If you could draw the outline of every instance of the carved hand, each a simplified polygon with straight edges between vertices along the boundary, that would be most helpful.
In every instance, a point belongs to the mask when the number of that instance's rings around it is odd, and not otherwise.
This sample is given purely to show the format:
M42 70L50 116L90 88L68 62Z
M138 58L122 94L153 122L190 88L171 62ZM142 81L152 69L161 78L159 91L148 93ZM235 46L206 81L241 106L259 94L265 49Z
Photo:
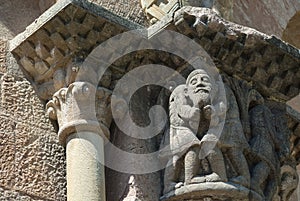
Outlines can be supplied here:
M190 116L190 120L197 121L201 120L200 119L200 115L201 111L200 109L195 107L191 107L190 111L190 115L188 116Z
M204 115L205 119L211 120L209 119L211 119L213 115L215 115L216 112L214 106L210 105L208 105L204 107L203 110Z

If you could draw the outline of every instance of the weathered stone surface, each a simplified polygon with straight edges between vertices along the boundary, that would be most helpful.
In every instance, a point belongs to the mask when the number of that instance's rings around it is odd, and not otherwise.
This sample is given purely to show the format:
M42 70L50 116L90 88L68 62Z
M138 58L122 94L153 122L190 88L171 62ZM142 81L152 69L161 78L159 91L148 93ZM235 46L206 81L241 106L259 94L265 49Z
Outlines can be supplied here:
M25 30L26 27L38 17L41 13L39 7L39 0L26 0L21 2L17 0L14 0L10 1L1 1L0 10L0 19L1 17L0 26L0 32L1 38L11 39L16 35L21 32Z
M165 15L172 15L173 12L184 6L203 7L214 9L217 12L224 18L230 21L249 27L254 28L262 32L270 35L274 35L296 46L297 42L297 37L293 37L299 35L298 22L297 12L300 10L300 2L297 0L288 1L286 0L282 1L278 0L252 1L244 1L236 2L232 0L201 0L197 1L191 0L165 0L167 1L142 0L141 3L151 25L158 20L162 20Z
M300 2L297 0L288 1L290 0L267 0L261 1L257 0L251 1L241 1L225 0L227 1L216 0L214 4L215 9L219 11L222 16L223 17L228 20L242 25L254 28L264 33L271 35L275 35L278 37L282 37L283 32L287 25L289 21L300 8Z
M0 187L0 200L3 201L11 200L22 201L49 201L49 199L41 198L37 196L28 195L28 194L22 192L14 191L16 190L11 190Z
M4 74L6 71L6 66L5 61L6 63L7 46L7 41L6 41L2 39L0 39L0 74Z
M95 99L96 95L96 88L93 84L86 82L75 82L70 84L68 88L62 88L57 91L53 96L52 100L49 101L46 106L47 112L50 118L54 120L57 120L59 128L58 135L60 143L65 146L66 145L66 141L69 135L78 132L90 132L101 135L104 138L109 138L109 131L108 129L110 125L104 125L104 123L98 121L96 117ZM104 110L100 110L100 115L104 115L108 113L108 112L101 113Z
M23 70L31 76L30 80L34 81L37 85L37 92L42 99L49 99L57 89L49 79L54 75L55 69L62 68L65 72L75 58L83 60L91 51L101 43L113 36L123 32L127 29L134 29L141 28L141 26L118 16L101 7L99 7L86 1L75 1L61 0L55 4L52 8L46 11L37 21L38 23L31 24L26 31L18 36L10 42L10 48L19 63L23 68ZM65 84L70 84L70 81Z
M299 61L299 51L283 43L277 39L268 37L253 30L221 20L209 11L194 10L200 13L196 18L201 20L193 26L194 22L190 14L169 27L187 35L194 39L204 47L214 59L220 71L239 77L251 82L266 98L285 101L299 93L298 71ZM64 168L63 148L58 147L53 127L46 119L43 113L43 106L35 94L30 90L30 84L19 77L5 76L2 86L4 92L1 97L5 106L4 117L10 116L17 120L14 124L4 120L7 132L3 132L3 136L7 138L7 146L1 147L6 154L0 158L8 165L3 167L3 177L11 178L8 172L12 171L14 175L21 174L20 178L5 180L1 180L7 189L18 189L29 194L34 201L35 196L43 195L42 200L46 200L45 195L50 191L48 200L64 200L65 190ZM102 24L103 19L99 20L93 15L88 16L80 26L81 33L77 33L78 27L75 21L70 21L68 14L61 14L59 19L54 20L54 25L48 26L49 30L55 31L50 34L43 28L31 39L29 43L25 43L21 54L23 63L27 64L28 69L33 68L33 74L45 74L47 68L40 61L33 64L32 59L23 59L24 53L29 53L52 64L53 58L60 59L65 56L60 50L67 47L66 52L75 50L79 47L83 47L85 56L95 47L94 40L99 39L101 34L105 36L103 40L123 31L112 33L113 25ZM107 178L111 183L111 188L107 190L108 198L113 201L121 199L128 200L158 200L160 195L160 178L159 173L144 175L112 174L108 173ZM141 51L121 58L111 66L112 74L111 83L101 83L112 90L120 78L128 71L142 64L156 62L177 68L185 64L170 54L154 53L150 51ZM150 141L126 140L119 131L115 131L115 135L112 141L127 151L131 151L135 153L144 153L156 151L159 143L155 139ZM294 134L291 140L293 145L291 150L295 159L299 160L298 138L299 136L298 121L293 119L289 125ZM92 26L94 21L99 22L99 27L104 26L106 29L89 32L86 38L79 35L90 29L81 25L84 24ZM39 162L44 160L39 154L49 155L49 160L53 160L53 167L58 167L56 172ZM142 108L144 113L140 113L135 116L136 121L141 122L146 117L140 118L145 112L143 106L136 104L136 108ZM4 190L7 195L6 199L13 199L18 196L16 191L12 196L8 190ZM47 78L41 78L40 83L52 78L53 73ZM18 72L17 68L12 70L8 69L9 73ZM45 99L54 91L46 88L49 92ZM35 174L34 170L41 172L45 175ZM107 119L99 117L100 120L106 123ZM49 144L54 145L55 147L52 152ZM293 190L293 186L287 186L287 190ZM17 97L18 91L21 91L21 98ZM23 167L24 170L16 170L18 166ZM53 175L59 175L57 180L53 179ZM52 86L61 86L60 81ZM123 9L115 12L125 13ZM106 103L98 107L107 107ZM23 117L22 112L29 113ZM74 35L80 38L67 37ZM287 181L292 177L288 174ZM85 43L79 43L84 38ZM117 129L113 125L111 130ZM45 150L38 148L45 146ZM43 172L42 167L48 171ZM54 29L59 26L59 31ZM28 31L29 35L34 32ZM49 42L51 47L48 51ZM11 135L10 126L13 130ZM186 71L181 73L187 75ZM13 145L9 146L11 140ZM58 155L59 159L53 157ZM13 138L9 138L12 134Z
M158 201L161 193L161 175L159 171L153 172L146 174L139 174L119 172L108 167L106 170L107 200L110 201L119 200L134 201L145 200ZM129 136L131 133L123 133L114 123L111 127L111 143L118 148L126 152L136 154L149 154L158 150L158 139L155 137L148 139L139 139ZM130 112L134 122L138 125L142 126L146 126L149 122L148 112L151 106L155 104L157 95L157 91L153 90L148 91L146 87L141 88L143 89L139 89L130 102L130 111L124 111L126 112ZM116 160L111 156L118 157L111 154L109 148L105 149L107 163L117 163L121 166L126 167L125 165L130 158L124 160L120 159ZM136 171L140 171L148 167L144 167L139 163L137 162ZM119 118L123 117L121 114ZM139 62L133 61L137 63Z
M208 122L204 121L206 113L201 101L199 103L200 111L196 112L194 101L206 97L203 92L195 93L191 98L190 85L194 86L192 81L196 78L194 70L187 79L187 86L181 85L174 89L170 97L170 130L165 133L169 140L171 155L164 174L164 196L160 199L167 200L195 199L205 200L211 191L214 200L220 200L266 200L270 201L278 199L288 200L292 192L297 188L298 176L295 168L296 158L290 148L290 139L294 138L289 129L288 124L285 118L286 112L284 104L272 103L266 104L264 98L246 82L224 76L227 107L226 117L219 115L220 119L226 118L220 137L213 127L219 123L214 121L214 113L208 114L212 116ZM195 86L206 91L210 91L207 83L203 77L201 81L195 82ZM245 190L231 188L226 185L239 185ZM218 102L211 101L211 108L218 108ZM216 109L211 110L218 114ZM233 194L234 189L238 191ZM203 156L203 152L208 153ZM242 193L240 197L238 192Z
M299 113L299 115L295 114L299 117L297 118L300 119L300 95L297 96L287 102L287 106L288 105L292 108L298 113Z
M0 176L1 186L7 189L15 189L13 191L19 192L24 195L19 196L30 201L29 196L34 200L63 200L65 197L65 160L64 151L59 144L55 133L51 124L45 114L43 103L39 100L30 84L22 79L7 74L2 77L1 94L1 103L2 107L0 111L1 139L1 170ZM10 199L10 195L5 193L2 198Z
M217 67L227 73L232 75L233 74L248 81L253 81L257 89L266 96L271 96L286 101L298 95L299 91L299 87L298 68L300 60L299 50L283 42L275 37L271 37L256 31L253 29L248 28L222 20L211 10L203 8L194 8L189 7L179 10L175 15L175 21L177 16L178 23L177 24L177 30L182 33L188 33L198 38L200 44L218 63ZM181 17L185 15L184 21L180 21ZM224 36L224 40L219 40L220 36ZM195 17L192 21L188 20Z
M91 2L104 7L105 8L118 15L137 23L145 25L147 24L146 18L141 6L140 1L141 0L129 0L131 1L125 0L88 0Z
M288 201L296 201L300 200L298 199L300 196L300 185L299 183L297 188L291 196L290 200ZM299 176L300 174L300 166L297 166L297 170Z
M289 20L285 29L282 36L282 39L288 42L298 48L300 48L300 31L299 33L300 27L300 8L290 20Z
M191 72L187 79L186 84L177 86L172 93L170 97L169 107L170 123L170 133L164 134L169 137L171 155L167 157L169 161L165 170L164 183L164 194L181 187L195 183L203 183L207 181L228 181L224 159L219 147L216 146L218 133L213 133L209 126L211 121L212 127L216 126L221 123L219 120L220 112L216 108L222 104L226 107L224 102L220 102L213 104L213 98L212 91L218 89L213 89L216 85L212 76L202 69L198 69ZM207 161L210 165L209 171L201 166L201 161L207 156ZM206 150L204 147L209 143L214 144ZM208 149L213 149L215 154L208 154L213 150ZM204 171L199 172L199 167ZM181 179L181 175L183 175L184 180ZM224 112L227 110L223 108Z
M106 201L105 186L105 178L104 155L104 139L96 133L85 131L79 131L68 136L66 149L67 161L67 200L81 201L85 200Z
M39 7L42 14L44 11L45 11L55 3L57 3L55 2L59 0L39 0Z
M189 200L202 201L210 200L217 201L247 201L249 200L248 196L249 192L249 190L241 186L237 185L227 184L220 182L206 182L208 183L197 184L193 184L186 186L183 187L163 196L161 199L163 201L165 200L170 201L180 201L185 199ZM260 196L256 195L253 199L253 200L257 201L262 200Z
M186 7L177 12L175 20L178 22L175 29L182 33L188 33L199 39L197 40L211 56L218 60L220 64L219 68L230 74L234 74L249 81L255 81L258 89L268 96L273 96L279 99L287 100L299 94L297 66L300 60L299 51L277 39L263 34L252 29L246 28L226 21L222 19L209 9ZM65 65L71 59L67 52L70 51L75 51L84 58L96 44L89 42L82 43L80 39L80 33L73 33L75 29L71 26L63 27L57 31L55 27L56 23L63 24L60 19L70 20L65 14L72 13L73 5L64 12L59 12L60 20L56 17L50 21L41 29L37 31L35 25L32 25L32 31L24 33L12 42L11 47L19 62L23 67L34 79L40 86L39 94L42 98L47 99L54 92L50 83L43 83L54 73L49 68L46 73L40 74L36 66L37 62L32 61L30 58L38 57L42 61L44 56L51 55L51 52L57 52L59 56L53 56L47 59L47 66L52 66L56 59L63 58ZM92 37L95 43L102 41L115 34L120 33L125 29L107 24L100 32L96 31L99 38ZM35 39L36 37L51 38L45 41L42 46L49 46L52 50L45 55L40 52L41 47ZM198 18L198 23L194 24L194 28L190 26L191 22L187 19L180 21L182 15ZM50 36L43 36L47 27L54 33ZM79 35L78 41L70 43L72 39L72 34ZM77 17L80 17L79 13L86 12L79 8ZM60 10L59 4L56 6L55 13ZM64 52L59 51L57 47L65 48ZM106 29L115 29L114 34ZM60 35L68 38L66 41L62 37L56 38ZM27 41L21 44L20 43L28 36ZM45 23L45 19L41 17L41 23ZM101 19L100 24L107 23ZM164 24L168 27L169 21ZM30 57L24 56L30 53ZM76 24L75 21L69 24ZM20 47L16 48L19 43ZM24 52L24 48L28 51ZM136 26L132 23L131 26ZM44 88L42 84L46 85ZM50 19L46 18L46 21ZM282 59L277 58L282 57Z

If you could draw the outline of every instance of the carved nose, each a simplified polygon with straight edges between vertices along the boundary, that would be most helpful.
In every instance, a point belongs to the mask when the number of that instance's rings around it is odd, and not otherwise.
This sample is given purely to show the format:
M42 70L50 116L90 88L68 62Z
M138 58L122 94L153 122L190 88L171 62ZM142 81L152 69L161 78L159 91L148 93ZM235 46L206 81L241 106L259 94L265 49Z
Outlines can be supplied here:
M202 87L207 87L203 84L201 83L197 85L197 88Z

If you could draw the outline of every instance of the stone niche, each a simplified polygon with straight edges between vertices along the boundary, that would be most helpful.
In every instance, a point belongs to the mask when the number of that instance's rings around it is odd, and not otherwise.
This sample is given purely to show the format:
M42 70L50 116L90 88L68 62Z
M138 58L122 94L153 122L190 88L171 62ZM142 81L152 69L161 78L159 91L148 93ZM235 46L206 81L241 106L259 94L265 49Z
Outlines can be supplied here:
M212 9L178 5L172 15L164 14L154 25L147 28L123 18L87 1L72 0L63 0L57 2L23 33L11 41L10 49L27 78L32 84L40 98L46 102L50 118L57 120L60 143L67 146L67 194L69 200L79 200L83 194L99 200L137 200L166 201L170 200L257 201L287 201L297 186L298 178L296 167L300 160L299 149L299 114L293 109L287 106L286 102L299 94L300 56L298 50L273 36L268 36L252 29L229 22L220 17ZM157 160L147 161L147 165L159 162L163 164L162 168L151 172L140 174L138 162L134 173L107 167L104 178L102 166L89 156L88 163L79 164L73 153L82 154L77 148L90 141L94 134L99 134L101 146L112 144L126 152L137 154L159 152ZM173 76L165 77L168 88L159 87L154 83L141 87L133 94L125 86L122 96L114 97L113 92L123 78L132 71L148 64L168 66L184 79L179 82ZM167 113L167 122L159 134L147 139L130 136L117 125L118 119L125 120L131 119L138 127L145 127L151 123L151 108L155 105L161 105ZM171 30L202 46L206 54L199 54L200 62L196 70L191 63L182 58L194 54L188 43L182 45L185 51L181 56L146 45L149 39L159 46L171 44L175 40L164 40L161 34L165 30ZM148 47L132 51L128 45L122 49L117 44L122 44L124 37L117 37L117 43L107 43L100 58L96 50L98 45L117 35L133 29L145 29L134 33L143 38L138 44L135 37L128 37L125 44L134 44L138 47ZM112 164L117 161L120 168L127 167L128 163L124 158L112 157L109 148L96 153L101 157L105 157L105 164ZM84 143L71 147L76 125L79 133L87 133ZM88 177L76 183L74 178L81 179L77 173L78 166L85 171L92 164L91 172L83 171ZM141 82L151 78L151 74L146 67L145 73L137 78ZM94 182L101 187L88 191L82 191ZM115 107L111 108L113 97L116 101ZM112 118L114 108L118 114ZM94 99L88 99L91 92ZM82 161L87 159L80 154ZM99 75L105 75L99 80ZM215 65L217 70L212 70Z

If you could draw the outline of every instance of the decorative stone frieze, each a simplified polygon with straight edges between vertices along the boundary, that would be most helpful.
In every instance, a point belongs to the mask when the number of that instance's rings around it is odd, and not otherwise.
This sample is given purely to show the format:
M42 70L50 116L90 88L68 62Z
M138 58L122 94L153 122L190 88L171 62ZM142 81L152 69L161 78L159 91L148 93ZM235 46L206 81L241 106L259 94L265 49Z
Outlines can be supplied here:
M95 5L87 1L73 0L60 0L37 19L35 23L27 27L26 31L15 37L10 43L10 49L14 55L28 79L33 82L40 98L44 100L51 99L53 94L59 89L54 84L56 70L61 69L67 73L71 70L76 73L76 69L67 69L75 61L80 60L84 60L89 53L102 42L112 37L129 29L137 29L143 27L120 17L101 7ZM73 83L66 79L66 86Z
M194 94L188 90L191 83L178 86L172 93L165 93L162 98L168 99L165 109L170 109L170 123L171 131L162 137L169 139L173 149L169 157L169 166L164 171L163 181L164 187L163 194L159 194L159 187L153 198L161 197L161 200L236 200L240 201L249 200L286 201L298 182L295 167L299 162L299 119L292 115L294 111L286 108L285 102L299 93L300 61L299 51L277 39L247 28L225 21L210 9L185 7L164 18L148 29L149 38L164 29L176 31L192 39L202 46L207 51L224 78L227 103L215 102L211 105L210 83L206 83L200 94ZM137 149L139 154L149 152L148 142L153 152L159 146L160 138L141 143L137 140L124 142L116 125L112 123L110 104L111 91L122 76L137 66L153 63L171 66L186 77L192 71L186 61L169 53L149 50L143 50L131 53L120 58L109 67L109 78L98 81L85 76L80 65L73 65L78 61L82 61L100 44L111 37L130 29L144 28L136 24L118 17L107 11L83 0L60 0L23 33L10 42L10 49L27 77L32 82L41 100L48 101L47 110L50 117L57 120L59 127L58 135L61 143L66 145L68 194L68 200L105 200L104 149L105 138L109 138L110 130L115 132L116 141L130 151ZM215 108L221 108L222 104L226 105L225 110L217 115L220 120L223 114L225 124L223 132L219 139L214 139L214 133L207 133L208 125L218 125L219 121L213 118ZM159 172L155 177L139 175L139 180L144 184L134 189L145 188L146 184L158 182ZM208 141L217 144L210 154L200 157L199 150ZM86 70L96 76L98 71L102 70L101 61L93 61L96 66L85 66ZM166 8L160 17L168 13L172 13L180 1L171 1L175 4L160 4ZM172 144L175 140L182 140L186 136L193 136L194 141L186 146ZM143 1L147 12L156 7L156 1ZM126 198L127 186L121 186L122 190L116 189L121 196L116 199ZM138 193L132 188L127 198L133 197L132 192ZM124 111L116 109L120 119ZM135 103L136 108L143 109L139 103ZM205 71L198 74L204 79ZM148 97L154 98L147 88ZM180 118L175 119L174 114L180 114ZM120 50L112 49L111 54ZM190 51L187 46L186 55ZM176 147L183 150L175 151ZM114 177L118 183L119 177ZM112 185L112 189L118 185Z

